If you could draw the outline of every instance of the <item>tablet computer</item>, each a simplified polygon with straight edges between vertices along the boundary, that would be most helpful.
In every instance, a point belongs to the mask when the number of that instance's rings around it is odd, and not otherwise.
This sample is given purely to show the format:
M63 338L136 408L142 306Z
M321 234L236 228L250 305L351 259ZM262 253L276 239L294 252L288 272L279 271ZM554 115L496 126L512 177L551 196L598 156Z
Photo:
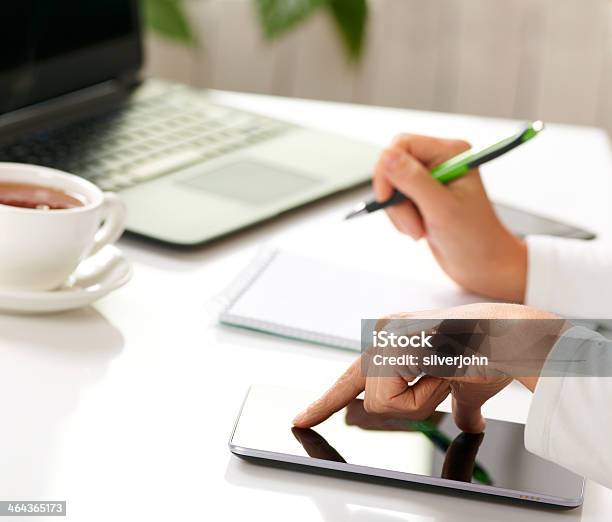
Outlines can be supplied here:
M514 234L521 237L529 235L547 235L575 239L592 240L596 238L596 234L590 231L540 215L502 204L494 203L495 210L499 218L506 227Z
M426 421L411 421L365 412L362 401L357 399L314 429L299 429L292 426L291 420L318 394L265 386L252 386L244 401L229 442L230 450L237 456L262 463L377 482L383 481L406 487L419 484L569 508L579 506L583 500L584 478L530 453L524 447L524 424L488 419L484 434L461 433L448 413L436 412Z

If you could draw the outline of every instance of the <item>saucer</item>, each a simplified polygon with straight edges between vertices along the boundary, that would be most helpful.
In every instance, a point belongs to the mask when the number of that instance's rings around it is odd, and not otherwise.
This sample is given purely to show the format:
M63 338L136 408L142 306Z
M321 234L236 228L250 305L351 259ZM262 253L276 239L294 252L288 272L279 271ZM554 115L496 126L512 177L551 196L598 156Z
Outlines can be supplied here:
M31 313L47 313L71 310L89 305L104 296L126 284L132 276L132 269L130 264L117 247L108 245L95 255L83 261L76 270L64 284L56 290L46 291L31 291L0 288L0 310L6 312Z

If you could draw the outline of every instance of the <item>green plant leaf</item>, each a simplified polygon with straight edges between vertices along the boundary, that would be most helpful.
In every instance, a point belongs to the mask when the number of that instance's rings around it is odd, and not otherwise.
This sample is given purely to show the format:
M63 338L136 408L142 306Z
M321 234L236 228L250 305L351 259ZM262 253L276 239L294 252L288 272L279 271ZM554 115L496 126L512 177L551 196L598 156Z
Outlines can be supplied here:
M363 50L365 39L368 14L368 9L367 0L328 0L328 5L332 15L337 24L344 42L351 57L356 60L360 58Z
M329 2L329 0L256 0L257 7L261 23L266 37L273 38L285 32L294 27L298 23L303 21L319 7Z
M161 35L170 39L185 43L193 43L195 39L181 0L143 0L144 10L144 15L147 26Z

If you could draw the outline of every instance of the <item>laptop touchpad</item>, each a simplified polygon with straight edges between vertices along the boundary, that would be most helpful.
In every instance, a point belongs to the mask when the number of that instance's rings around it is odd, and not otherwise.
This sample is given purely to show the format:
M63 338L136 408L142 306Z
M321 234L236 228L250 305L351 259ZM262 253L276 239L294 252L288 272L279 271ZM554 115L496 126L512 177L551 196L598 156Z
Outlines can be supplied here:
M210 170L182 180L178 183L230 199L238 200L243 203L255 205L272 203L305 190L319 183L318 179L291 170L252 161L239 161L216 169Z

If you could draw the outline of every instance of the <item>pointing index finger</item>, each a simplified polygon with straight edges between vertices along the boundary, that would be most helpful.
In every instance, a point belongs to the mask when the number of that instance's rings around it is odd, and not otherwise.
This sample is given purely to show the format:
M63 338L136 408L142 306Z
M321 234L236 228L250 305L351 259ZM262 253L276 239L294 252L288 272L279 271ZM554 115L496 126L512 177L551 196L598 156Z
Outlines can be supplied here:
M361 358L358 358L345 372L323 396L313 403L293 420L293 424L297 427L304 428L308 428L319 424L344 407L359 395L365 388L365 378L362 374L361 365Z

